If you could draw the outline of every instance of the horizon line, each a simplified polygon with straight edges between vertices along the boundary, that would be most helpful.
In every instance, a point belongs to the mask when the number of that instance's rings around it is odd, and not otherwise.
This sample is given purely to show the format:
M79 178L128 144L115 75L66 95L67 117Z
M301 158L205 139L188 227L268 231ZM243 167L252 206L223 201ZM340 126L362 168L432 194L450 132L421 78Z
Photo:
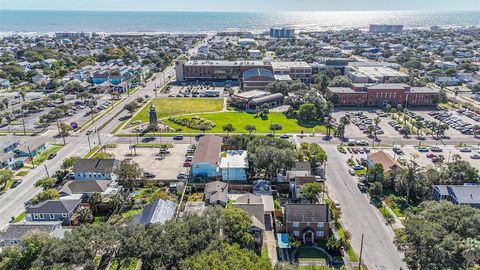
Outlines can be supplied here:
M360 10L338 10L334 9L330 10L292 10L294 11L280 10L271 11L263 10L256 11L242 10L176 10L144 10L106 9L79 9L75 10L71 9L4 9L0 8L0 11L28 11L41 12L50 11L59 12L63 11L72 12L135 12L146 12L150 13L157 12L165 12L200 13L204 13L208 12L215 13L227 12L234 13L281 13L304 12L308 13L321 12L376 12L380 11L393 12L455 12L463 11L476 12L480 12L480 9L443 9L439 10L427 9L382 9Z

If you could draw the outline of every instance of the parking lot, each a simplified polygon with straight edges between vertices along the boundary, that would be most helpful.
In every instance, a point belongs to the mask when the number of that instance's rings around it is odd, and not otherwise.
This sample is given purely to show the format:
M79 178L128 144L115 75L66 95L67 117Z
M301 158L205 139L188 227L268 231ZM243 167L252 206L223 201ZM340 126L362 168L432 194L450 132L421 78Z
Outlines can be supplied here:
M214 83L205 83L201 84L193 83L185 83L178 84L171 84L165 88L163 95L170 97L222 97L226 97L229 95L229 91L235 91L238 87L238 86L226 84L227 85L214 85Z
M138 163L143 170L154 175L156 175L150 179L161 180L172 180L177 178L177 174L182 171L184 172L188 172L187 168L183 167L187 151L189 144L173 144L173 148L167 148L170 152L169 154L159 155L159 147L145 148L137 148L136 153L138 155L131 157L130 155L134 151L130 149L128 144L118 144L117 148L109 148L107 151L114 154L116 159L121 159L129 158Z

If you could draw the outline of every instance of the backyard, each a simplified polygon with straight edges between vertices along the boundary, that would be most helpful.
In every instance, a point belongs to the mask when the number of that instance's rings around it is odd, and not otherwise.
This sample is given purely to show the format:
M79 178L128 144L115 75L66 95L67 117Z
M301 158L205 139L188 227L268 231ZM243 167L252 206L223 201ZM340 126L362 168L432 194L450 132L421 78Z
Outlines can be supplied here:
M244 128L247 125L253 125L257 128L255 132L262 133L270 133L269 126L275 123L282 125L282 129L276 132L281 133L298 133L302 131L306 133L317 132L325 133L325 127L321 125L318 125L314 127L304 127L300 125L296 119L289 119L282 113L273 112L268 114L268 118L264 120L256 115L243 112L218 112L220 113L202 114L198 114L197 116L206 120L210 120L216 124L214 128L205 132L210 133L224 133L223 126L227 124L231 124L235 128L235 132L244 133L246 132ZM168 119L163 121L175 130L180 130L184 132L194 133L198 133L199 131L174 123Z
M149 122L149 112L150 104L153 104L156 110L157 114L157 118L159 119L171 116L186 114L191 113L212 112L221 111L223 107L223 99L213 98L215 99L199 98L156 98L152 101L133 117L129 122L140 121L145 122Z

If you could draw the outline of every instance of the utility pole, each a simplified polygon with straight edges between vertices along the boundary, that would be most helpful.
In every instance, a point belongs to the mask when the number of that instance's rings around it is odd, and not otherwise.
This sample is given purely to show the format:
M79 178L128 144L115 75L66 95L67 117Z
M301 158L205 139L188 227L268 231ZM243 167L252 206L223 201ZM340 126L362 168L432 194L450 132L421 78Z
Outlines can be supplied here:
M101 144L101 137L100 137L98 129L96 129L97 136L98 138L98 143L100 147Z
M44 163L44 167L48 178L50 178L50 176L46 165Z
M89 150L92 151L90 139L88 134L87 136L89 146Z
M359 269L362 269L362 258L363 246L364 238L364 234L362 233L361 241L361 245L359 259Z
M24 117L22 113L22 123L24 135L26 135L26 131Z
M29 151L29 156L31 160L32 164L32 167L35 168L35 164L34 163L32 154L30 150L30 147L27 147L28 153Z

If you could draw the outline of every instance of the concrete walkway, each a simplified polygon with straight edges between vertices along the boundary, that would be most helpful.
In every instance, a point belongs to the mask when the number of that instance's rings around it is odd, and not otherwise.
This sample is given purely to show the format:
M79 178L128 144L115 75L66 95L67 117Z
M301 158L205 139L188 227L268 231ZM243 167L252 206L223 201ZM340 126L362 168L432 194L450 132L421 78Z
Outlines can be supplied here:
M276 240L273 231L269 230L271 231L264 231L263 237L264 245L266 245L268 252L268 257L272 265L276 265L278 261L277 255Z

